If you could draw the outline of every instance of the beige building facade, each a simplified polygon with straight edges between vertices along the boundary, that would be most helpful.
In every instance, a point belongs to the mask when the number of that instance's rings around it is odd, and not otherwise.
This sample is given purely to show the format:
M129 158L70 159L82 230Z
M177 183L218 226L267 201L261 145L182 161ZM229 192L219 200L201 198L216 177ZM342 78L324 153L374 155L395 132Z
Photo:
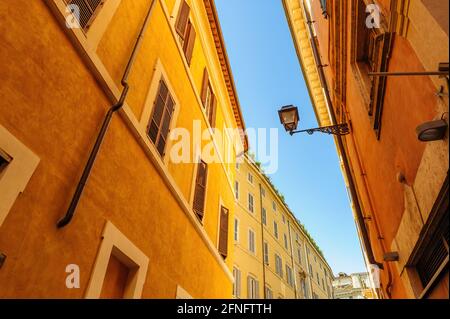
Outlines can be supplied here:
M333 298L332 280L333 276L332 270L312 240L286 205L271 183L249 156L244 156L243 162L236 164L235 194L236 198L235 217L233 221L234 257L233 273L234 279L233 295L235 298L250 299L326 299Z

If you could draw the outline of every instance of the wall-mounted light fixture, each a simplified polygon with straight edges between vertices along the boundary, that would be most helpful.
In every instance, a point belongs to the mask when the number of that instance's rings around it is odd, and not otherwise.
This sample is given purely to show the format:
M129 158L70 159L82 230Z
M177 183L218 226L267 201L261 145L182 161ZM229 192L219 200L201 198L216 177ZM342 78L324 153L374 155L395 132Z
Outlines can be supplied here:
M298 133L307 132L310 136L315 132L319 132L328 134L339 135L346 135L350 133L349 125L345 123L329 126L308 129L302 130L296 130L298 125L299 119L299 115L298 108L293 105L282 106L278 112L281 124L283 124L284 128L291 135Z
M424 142L435 141L440 140L444 138L448 129L448 125L446 121L442 119L436 120L423 123L416 128L416 132L419 140Z

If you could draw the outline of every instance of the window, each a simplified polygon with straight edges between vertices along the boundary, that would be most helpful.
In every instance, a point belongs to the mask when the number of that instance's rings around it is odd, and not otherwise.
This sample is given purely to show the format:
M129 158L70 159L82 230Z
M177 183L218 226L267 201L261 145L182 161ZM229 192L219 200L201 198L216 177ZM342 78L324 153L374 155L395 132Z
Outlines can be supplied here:
M322 286L325 291L325 286L324 279L320 280L322 281Z
M277 212L275 211L277 211L277 206L275 202L276 201L272 201L272 205L273 211Z
M78 7L79 11L79 15L74 15L78 22L82 30L86 33L89 29L102 7L106 0L70 0L67 5L74 5Z
M313 273L311 264L309 264L309 270L310 276L313 276Z
M286 267L287 280L288 284L292 287L294 286L294 282L293 273L291 267L290 268L287 264Z
M296 241L299 242L299 234L297 233L295 235L296 237Z
M248 286L247 284L248 292L248 299L259 299L259 283L254 277L250 276L248 276Z
M6 152L1 149L0 150L0 178L2 174L2 173L11 161L12 159Z
M411 255L411 260L410 265L415 268L422 287L417 287L416 292L420 297L427 298L433 291L433 287L438 281L442 280L442 274L448 271L449 249L449 231L450 227L449 220L448 174L446 179L436 200L431 211L427 222L423 228L425 230L419 243L414 249Z
M286 222L285 215L282 215L282 221L284 225Z
M200 221L203 219L204 213L205 200L207 180L207 172L208 174L207 164L202 160L198 165L196 181L195 186L194 200L193 205L193 209Z
M277 254L275 254L275 271L279 276L283 277L283 270L282 261L281 257Z
M288 235L284 234L284 245L287 250L288 248L288 241L287 236Z
M306 282L306 281L303 277L301 280L300 278L300 283L304 298L307 299L309 298Z
M248 180L252 185L253 183L253 175L250 173L248 173Z
M101 297L108 298L140 298L141 296L147 274L149 260L147 256L137 247L118 229L108 220L101 236L102 240L88 284L85 297L91 299L96 299Z
M163 157L165 153L165 149L170 127L171 121L175 107L175 103L173 98L169 91L167 86L163 79L161 79L159 85L158 93L157 93L147 133L149 137L155 146L159 154Z
M278 238L278 226L276 221L274 221L274 234L275 238L279 239Z
M261 188L261 196L264 197L265 197L265 193L266 195L265 190L264 188L263 188Z
M314 254L314 261L317 262L316 256Z
M238 172L240 168L240 164L238 163L236 163L236 170L238 170Z
M217 100L213 92L208 73L207 69L206 68L204 69L203 82L201 96L202 103L210 125L211 127L215 127Z
M248 247L250 252L252 252L254 254L256 253L255 242L255 234L253 230L249 229Z
M233 296L236 298L240 298L241 292L241 272L237 267L233 267L233 275L234 279L233 288Z
M273 299L273 291L269 288L271 287L266 286L265 289L265 295L266 299Z
M195 30L189 18L190 8L186 2L187 1L182 1L175 28L177 33L185 55L187 63L190 65L192 59L192 55L195 42L196 34Z
M234 224L234 238L235 242L238 242L239 240L239 220L236 218L235 217Z
M239 198L239 182L237 181L235 181L235 197L237 201Z
M229 214L229 210L223 206L221 206L220 219L219 233L218 248L219 252L224 259L227 257L228 245L228 226Z
M25 190L26 186L34 173L39 163L40 159L25 145L1 125L0 126L0 226L1 226L19 195Z
M385 17L380 13L381 22L379 27L368 28L366 25L366 20L369 14L366 10L366 4L364 0L356 0L354 3L353 26L354 34L352 41L351 57L352 61L353 72L361 89L362 94L366 102L368 114L371 118L373 127L379 137L379 131L381 124L381 117L386 81L386 77L369 77L368 72L382 72L387 71L388 61L388 54L390 43L391 34L386 31L387 26Z
M317 273L316 272L317 284L320 285L320 283L319 274Z
M262 221L263 225L267 225L267 215L266 210L263 206L262 211Z
M298 263L301 264L302 263L301 256L301 250L299 247L297 250Z
M254 211L254 198L252 194L250 192L248 195L248 207L249 211L253 213Z
M264 242L264 247L263 245L264 251L264 263L267 265L269 265L269 250L268 243L266 242Z

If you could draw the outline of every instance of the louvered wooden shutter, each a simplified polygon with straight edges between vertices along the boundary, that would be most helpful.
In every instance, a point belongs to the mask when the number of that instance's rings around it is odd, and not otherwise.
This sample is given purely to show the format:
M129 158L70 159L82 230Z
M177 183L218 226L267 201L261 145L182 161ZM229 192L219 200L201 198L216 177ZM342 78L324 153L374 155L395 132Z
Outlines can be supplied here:
M151 118L148 129L148 135L156 147L160 155L164 156L165 148L169 132L170 124L175 106L174 100L170 94L166 85L163 80L161 80L157 95L155 100Z
M204 70L202 87L201 96L201 100L203 104L204 108L208 107L207 106L206 104L207 102L207 94L209 83L209 77L208 72L206 67Z
M87 31L94 20L99 11L100 7L104 4L105 0L70 0L67 5L74 5L78 6L79 10L79 23L81 28L85 31Z
M213 94L212 96L212 101L209 112L209 120L208 118L211 127L214 128L215 126L216 115L217 101L216 97Z
M207 173L207 165L205 162L201 161L198 165L197 175L196 180L196 184L194 196L193 209L195 213L196 213L200 220L202 220L204 215L204 209L206 189Z
M179 36L184 40L185 40L186 33L189 19L190 8L186 2L187 1L182 1L176 23L176 30Z
M222 206L221 209L220 221L219 238L219 245L218 249L223 258L227 258L228 238L228 222L229 210L226 208Z
M184 45L183 49L184 49L186 59L189 65L191 62L192 56L195 42L196 34L195 30L192 24L189 20L187 28L187 39L185 39Z

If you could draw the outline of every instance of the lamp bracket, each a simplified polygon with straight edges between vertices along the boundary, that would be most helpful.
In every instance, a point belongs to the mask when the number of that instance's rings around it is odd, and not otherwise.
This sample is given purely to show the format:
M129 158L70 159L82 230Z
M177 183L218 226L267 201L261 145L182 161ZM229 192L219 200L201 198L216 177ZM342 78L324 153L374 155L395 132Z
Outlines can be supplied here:
M289 133L292 135L297 133L301 133L305 132L309 134L310 135L314 134L316 132L326 133L326 134L342 136L350 133L350 131L349 127L347 123L344 123L340 124L329 126L314 128L302 130L292 131Z

